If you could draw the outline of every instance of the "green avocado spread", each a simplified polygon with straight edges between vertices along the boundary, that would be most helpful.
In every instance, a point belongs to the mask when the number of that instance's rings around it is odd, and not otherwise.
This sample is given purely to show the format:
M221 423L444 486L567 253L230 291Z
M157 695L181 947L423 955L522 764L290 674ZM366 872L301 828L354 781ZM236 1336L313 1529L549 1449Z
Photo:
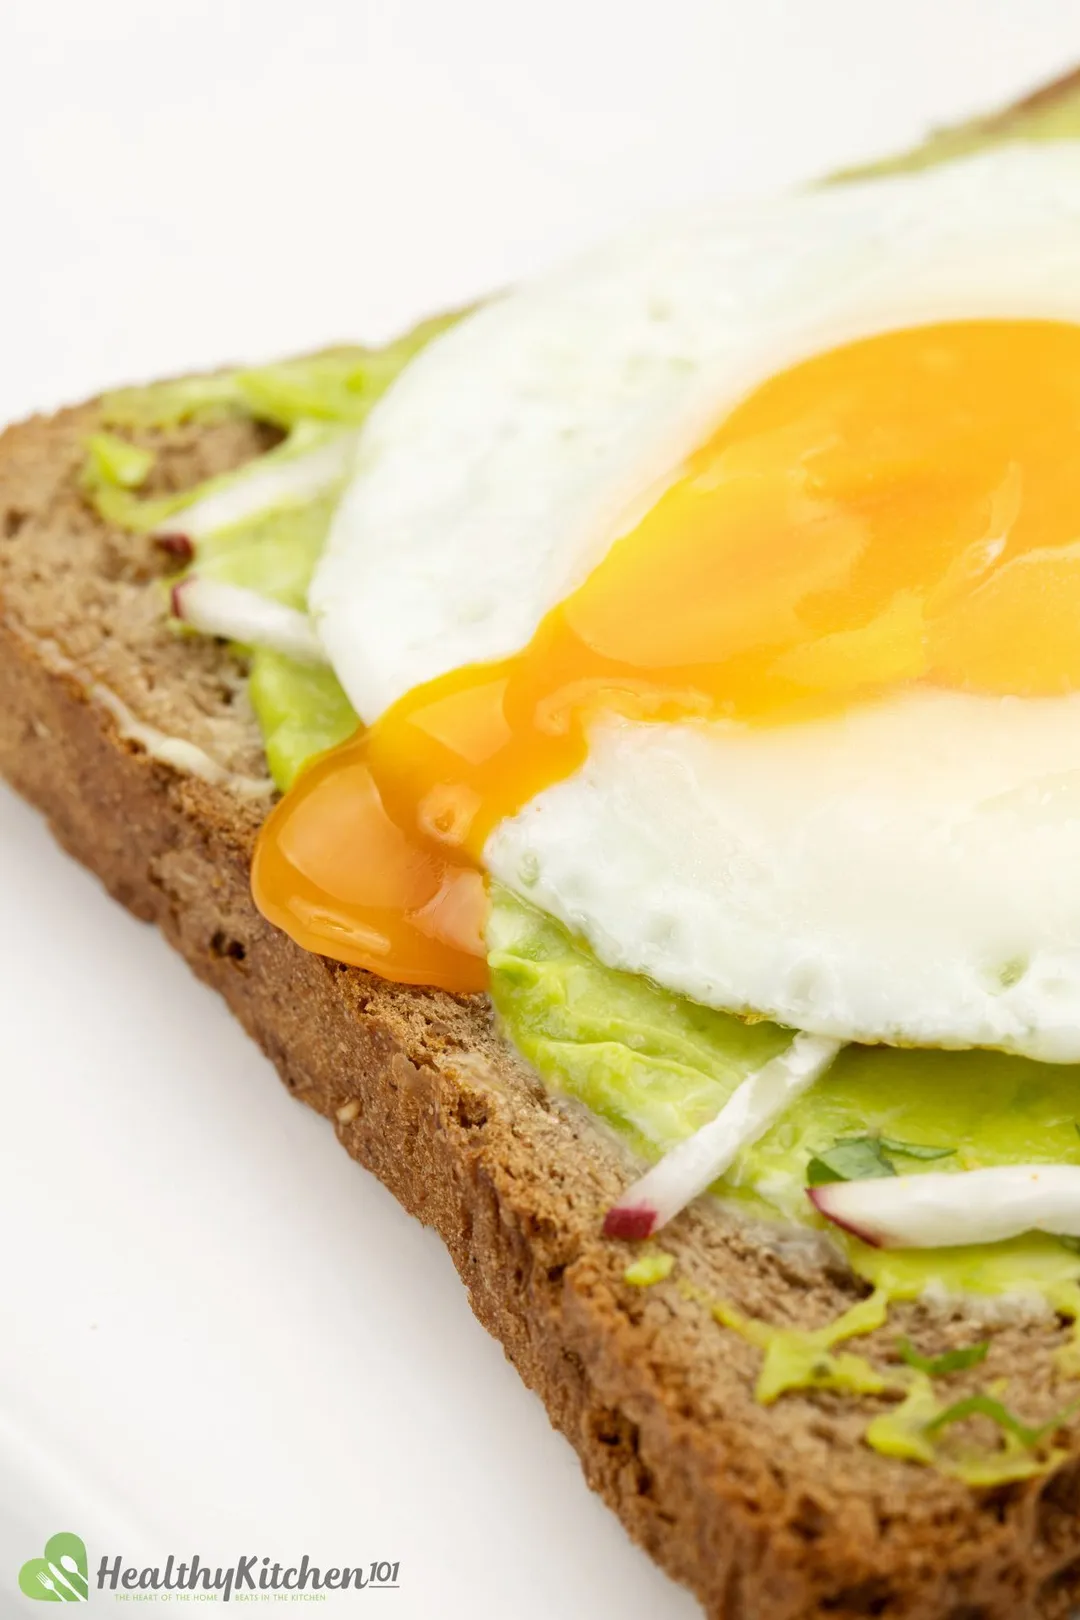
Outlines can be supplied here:
M823 1389L891 1399L866 1428L866 1441L882 1453L936 1466L978 1486L1049 1468L1058 1457L1050 1443L1062 1416L1036 1430L1024 1425L991 1387L947 1404L940 1379L982 1359L981 1344L928 1364L912 1354L882 1366L840 1345L885 1326L890 1301L915 1298L927 1291L1038 1295L1068 1321L1080 1321L1080 1254L1073 1243L1037 1233L997 1245L918 1251L881 1251L829 1229L872 1292L844 1315L814 1333L775 1328L694 1293L663 1250L630 1255L625 1281L638 1288L679 1287L763 1353L756 1393L767 1404L793 1389ZM504 891L493 892L488 930L492 1000L507 1034L549 1087L581 1103L648 1159L656 1158L712 1118L747 1074L786 1046L792 1031L712 1010L604 965L556 923ZM1080 1067L1047 1065L987 1051L950 1052L849 1046L822 1079L736 1161L715 1192L753 1216L824 1227L805 1194L809 1182L848 1177L915 1174L1029 1161L1080 1163ZM89 438L83 478L87 496L109 522L143 533L173 524L182 534L184 510L203 497L233 488L259 470L354 434L377 399L419 350L456 317L426 323L382 350L346 347L274 365L116 392L103 401L103 430ZM341 484L310 499L272 506L197 539L198 571L303 610ZM240 648L274 783L284 791L312 758L352 734L358 720L333 673L261 648ZM231 416L248 417L277 429L281 441L254 464L181 494L141 495L154 464L152 430ZM924 167L1008 138L1080 138L1080 93L936 136L920 152L862 173ZM1058 1354L1062 1372L1080 1377L1080 1337ZM971 1421L997 1432L997 1446L970 1448Z

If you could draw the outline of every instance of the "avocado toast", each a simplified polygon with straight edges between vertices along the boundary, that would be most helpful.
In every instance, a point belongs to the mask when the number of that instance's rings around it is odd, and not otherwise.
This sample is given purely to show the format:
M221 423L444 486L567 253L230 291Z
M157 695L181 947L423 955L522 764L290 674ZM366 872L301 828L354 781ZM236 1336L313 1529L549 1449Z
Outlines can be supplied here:
M498 1032L486 999L400 986L302 951L260 917L250 900L249 871L255 836L273 796L264 735L281 772L294 768L266 668L253 696L262 704L263 735L251 710L243 662L218 642L178 634L167 626L161 581L175 573L178 552L126 526L127 468L107 465L114 439L154 452L138 483L140 501L190 489L268 452L281 437L280 399L267 404L263 401L220 414L172 404L169 425L138 423L134 400L98 402L8 431L0 447L5 775L47 814L58 836L136 915L155 922L229 1004L274 1061L290 1089L331 1118L344 1146L446 1240L477 1312L580 1453L586 1473L638 1540L717 1615L1052 1615L1068 1609L1080 1547L1075 1508L1074 1420L1063 1417L1077 1386L1061 1369L1072 1339L1067 1293L1058 1312L1002 1310L1000 1303L901 1301L889 1307L829 1249L761 1224L754 1213L698 1201L643 1259L600 1234L600 1219L635 1173L631 1151L572 1098L546 1088ZM920 1399L939 1417L968 1397L984 1403L971 1416L982 1451L998 1446L994 1401L1030 1438L1003 1431L1016 1444L998 1478L976 1485L917 1458L930 1418L895 1424L903 1403ZM1068 124L1076 86L1065 83L984 134ZM492 987L527 1056L528 1012L513 1024L522 973L500 976ZM569 961L570 946L547 935L516 951L521 960ZM322 747L350 724L328 698ZM895 1427L867 1445L868 1425L892 1416ZM193 379L193 399L215 391Z

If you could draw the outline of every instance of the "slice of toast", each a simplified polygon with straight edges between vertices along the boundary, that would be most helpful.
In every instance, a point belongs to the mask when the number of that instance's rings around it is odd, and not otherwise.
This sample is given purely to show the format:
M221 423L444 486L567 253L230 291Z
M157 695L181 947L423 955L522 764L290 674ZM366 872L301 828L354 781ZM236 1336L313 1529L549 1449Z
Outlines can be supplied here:
M223 645L175 636L166 626L158 577L167 565L150 542L106 527L79 493L84 438L100 424L94 402L9 429L0 439L0 770L48 818L57 838L137 916L158 925L200 977L217 988L296 1094L330 1119L343 1145L446 1241L476 1311L578 1452L587 1477L639 1542L719 1620L804 1620L818 1615L916 1620L1005 1620L1065 1616L1080 1592L1080 1434L1053 1472L983 1491L865 1446L866 1421L884 1402L823 1389L791 1393L767 1408L753 1398L762 1352L714 1318L712 1298L775 1324L817 1328L851 1306L867 1289L824 1250L749 1227L720 1205L701 1200L664 1234L678 1267L670 1278L644 1290L624 1281L628 1249L600 1236L601 1215L633 1171L623 1148L579 1110L547 1092L494 1029L485 1000L397 986L303 952L254 911L247 877L253 841L271 795L239 664ZM1069 1336L1065 1323L1047 1316L998 1320L978 1384L1014 1374L1024 1412L1037 1422L1063 1405L1053 1357ZM179 488L240 464L267 447L266 433L249 423L231 421L152 434L158 489ZM885 1365L906 1333L926 1355L972 1340L982 1328L976 1305L903 1305L858 1348ZM949 1394L975 1387L959 1375Z

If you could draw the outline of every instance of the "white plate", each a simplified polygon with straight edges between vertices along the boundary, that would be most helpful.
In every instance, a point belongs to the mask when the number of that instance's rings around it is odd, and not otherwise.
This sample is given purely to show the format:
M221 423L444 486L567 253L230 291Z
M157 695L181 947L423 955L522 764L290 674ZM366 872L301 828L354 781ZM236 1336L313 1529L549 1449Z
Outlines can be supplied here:
M399 1590L362 1598L402 1619L511 1616L513 1620L688 1620L697 1608L642 1557L583 1484L574 1456L474 1319L443 1249L343 1154L322 1122L289 1099L255 1048L156 936L132 921L56 849L32 813L1 794L0 979L4 1090L0 1195L6 1313L0 1340L0 1614L39 1612L16 1592L17 1568L61 1528L134 1564L178 1556L400 1564ZM535 10L479 0L388 6L264 1L6 0L0 16L5 244L0 260L0 419L82 395L106 382L377 333L511 279L658 204L779 184L912 141L923 127L1005 100L1080 53L1074 7L1042 0L1037 11L975 1L728 3L680 0L657 9L565 0ZM318 1612L358 1614L353 1595Z

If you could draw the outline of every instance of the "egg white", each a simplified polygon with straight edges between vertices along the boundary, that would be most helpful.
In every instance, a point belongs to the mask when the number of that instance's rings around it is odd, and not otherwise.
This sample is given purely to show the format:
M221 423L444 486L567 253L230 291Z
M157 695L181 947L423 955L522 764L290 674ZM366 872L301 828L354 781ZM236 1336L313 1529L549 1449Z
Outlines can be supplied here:
M739 398L757 383L806 356L871 333L938 319L1023 316L1080 320L1080 149L1064 143L1009 147L923 174L814 191L754 207L702 209L613 245L472 315L421 354L371 415L309 599L331 662L360 715L369 723L412 687L458 666L505 656L526 645L546 612L582 580ZM494 832L484 853L491 873L579 931L605 960L713 1005L759 1011L801 1028L846 1038L940 1045L994 1045L1054 1061L1080 1060L1080 884L1080 787L1080 707L1073 697L1026 702L912 692L828 721L756 732L731 726L600 726L585 767Z
M1024 701L916 688L881 702L792 728L608 723L595 729L587 762L574 777L549 789L493 832L484 855L492 876L584 937L606 964L643 975L708 1005L764 1014L796 1028L841 1038L943 1047L992 1046L1055 1062L1080 1061L1080 888L1072 878L1080 860L1080 697Z

